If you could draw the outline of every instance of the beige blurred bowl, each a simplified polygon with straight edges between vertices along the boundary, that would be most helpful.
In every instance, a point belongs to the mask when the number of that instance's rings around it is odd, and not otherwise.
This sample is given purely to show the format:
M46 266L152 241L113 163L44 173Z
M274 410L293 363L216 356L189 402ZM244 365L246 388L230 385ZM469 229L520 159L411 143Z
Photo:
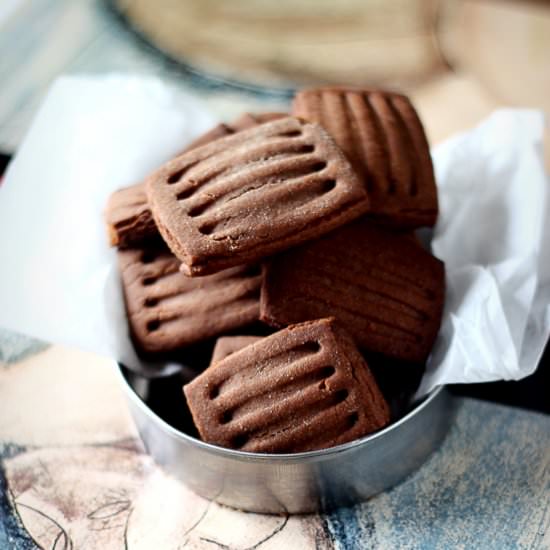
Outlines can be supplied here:
M289 86L315 83L390 84L416 82L443 68L434 33L438 1L434 0L280 0L241 0L234 2L223 0L156 0L112 0L118 11L143 36L172 57L201 70L227 78L267 86Z
M512 1L448 0L442 4L441 25L439 37L443 54L456 68L473 75L501 102L519 106L539 108L550 114L550 3L541 1Z

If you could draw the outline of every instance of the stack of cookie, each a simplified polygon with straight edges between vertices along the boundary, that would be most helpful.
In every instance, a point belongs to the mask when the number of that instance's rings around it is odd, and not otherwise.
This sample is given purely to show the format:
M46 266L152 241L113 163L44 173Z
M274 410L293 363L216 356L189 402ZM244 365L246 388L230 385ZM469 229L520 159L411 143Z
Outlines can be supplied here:
M115 192L106 208L111 243L119 247L120 267L131 333L138 351L151 355L174 353L202 341L218 338L209 367L183 388L199 436L207 442L245 451L278 453L316 450L347 442L385 427L390 420L389 406L366 362L416 366L425 364L440 326L444 296L444 265L419 244L412 230L434 225L438 213L437 194L427 140L417 114L406 96L388 92L339 88L322 88L297 92L291 114L245 115L231 125L220 124L150 176L145 183ZM252 335L251 327L260 322L271 328L263 337Z

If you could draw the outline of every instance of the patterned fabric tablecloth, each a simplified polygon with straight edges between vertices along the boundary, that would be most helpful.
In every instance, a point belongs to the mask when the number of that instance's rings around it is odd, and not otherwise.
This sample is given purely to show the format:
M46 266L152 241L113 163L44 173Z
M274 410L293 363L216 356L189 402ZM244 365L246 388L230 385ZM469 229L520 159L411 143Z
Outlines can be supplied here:
M176 550L183 548L263 549L290 548L310 549L397 548L550 548L550 417L468 399L459 399L456 420L441 448L428 461L425 466L399 486L363 504L324 515L277 517L240 512L200 499L157 467L142 449L109 360L55 346L45 349L35 342L3 332L0 336L0 476L0 549L26 550L38 547L52 549L157 549Z

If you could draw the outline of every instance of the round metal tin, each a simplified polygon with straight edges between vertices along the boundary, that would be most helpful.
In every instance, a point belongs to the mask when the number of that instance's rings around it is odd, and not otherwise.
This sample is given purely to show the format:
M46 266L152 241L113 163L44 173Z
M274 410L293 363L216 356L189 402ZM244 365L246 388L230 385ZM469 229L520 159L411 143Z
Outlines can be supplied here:
M442 441L452 421L453 414L452 399L445 387L436 389L420 402L407 414L381 431L352 442L328 449L294 454L262 454L230 450L203 442L174 428L152 411L140 397L146 389L147 380L127 374L119 364L116 370L126 393L132 414L145 447L157 463L201 496L241 510L277 514L314 512L357 503L395 485L419 468Z

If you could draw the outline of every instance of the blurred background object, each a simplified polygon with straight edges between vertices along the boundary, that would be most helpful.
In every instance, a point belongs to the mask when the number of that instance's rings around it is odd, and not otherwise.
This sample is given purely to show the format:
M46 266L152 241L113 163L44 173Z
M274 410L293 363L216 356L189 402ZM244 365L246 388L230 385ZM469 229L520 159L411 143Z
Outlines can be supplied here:
M550 114L550 3L543 0L501 1L475 0L454 0L441 3L439 41L443 55L455 70L472 75L497 98L505 103L543 109Z
M269 86L291 87L321 83L391 86L420 81L443 68L435 34L438 0L278 0L244 0L229 2L222 0L158 0L153 3L147 0L113 0L117 9L136 30L168 54L193 66L232 79L249 81Z
M231 119L244 110L258 111L286 109L295 86L332 83L396 88L410 94L420 110L432 144L475 124L501 105L531 106L550 112L550 2L530 0L302 0L185 0L3 0L0 5L0 152L9 153L16 149L49 84L60 74L121 71L153 75L177 87L197 93L220 118Z

